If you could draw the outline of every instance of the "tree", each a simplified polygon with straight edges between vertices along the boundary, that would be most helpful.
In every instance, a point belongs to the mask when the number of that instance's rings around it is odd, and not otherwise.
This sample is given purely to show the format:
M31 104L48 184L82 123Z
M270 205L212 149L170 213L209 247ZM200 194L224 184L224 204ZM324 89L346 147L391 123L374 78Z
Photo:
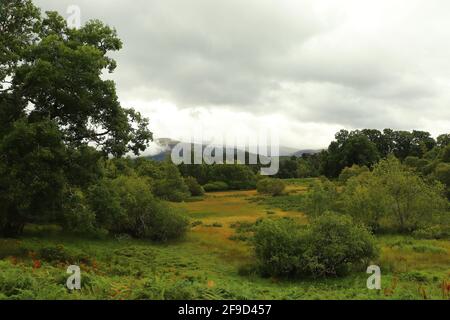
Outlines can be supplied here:
M55 215L60 212L66 179L63 169L66 161L67 151L61 139L61 135L56 124L52 120L30 123L25 120L14 122L13 129L0 140L0 235L7 236L15 236L21 234L26 223L48 220L55 221Z
M350 167L355 164L357 165L370 167L379 160L380 156L376 146L374 142L370 141L368 137L359 131L349 132L345 130L342 130L336 134L336 140L331 143L327 151L322 153L322 172L329 177L338 177L342 170L346 167Z
M90 146L102 151L102 155L120 157L129 152L140 154L153 137L148 128L148 120L132 109L123 108L118 101L114 82L101 79L105 71L113 72L117 63L108 56L109 52L119 50L122 44L115 31L99 21L91 21L78 30L68 28L66 21L55 12L48 12L44 18L30 0L2 0L0 15L0 145L2 149L0 168L5 174L0 178L0 197L5 200L1 205L3 233L15 235L20 233L25 223L49 218L49 211L56 215L63 204L63 194L72 187L86 187L100 176L99 155ZM74 191L72 200L81 199ZM21 194L17 191L21 188L25 189ZM75 171L81 169L78 175Z
M277 177L282 179L297 178L297 173L298 165L297 158L294 156L288 159L282 159L280 162L279 170L277 174Z
M336 187L334 183L326 179L321 180L313 183L310 190L305 197L304 203L306 212L310 217L314 218L320 216L326 212L334 210L336 206L338 198L338 192Z
M437 137L437 146L441 148L450 145L450 134L443 134Z
M10 91L4 88L5 83L4 81L6 77L10 76L14 73L14 69L22 58L23 53L34 41L33 36L36 32L40 21L40 10L34 6L31 0L2 0L0 14L0 91Z
M190 194L188 187L185 182L181 175L176 166L169 162L162 163L161 173L162 171L162 179L152 181L153 187L153 193L162 199L176 202L180 202L188 198Z
M422 178L402 164L395 157L390 157L376 165L373 172L374 184L378 186L377 190L372 189L371 192L376 192L386 205L384 209L391 222L395 229L405 232L406 231L411 232L425 225L434 221L436 217L444 213L448 206L447 201L443 196L443 185L438 183L427 184Z
M192 196L200 196L204 195L205 191L202 186L198 183L196 179L192 177L185 177L184 180L186 184L188 187L189 191Z
M344 168L339 176L339 181L343 183L347 182L350 178L359 176L359 175L364 173L369 172L369 168L365 166L363 166L353 165L352 167L348 167Z

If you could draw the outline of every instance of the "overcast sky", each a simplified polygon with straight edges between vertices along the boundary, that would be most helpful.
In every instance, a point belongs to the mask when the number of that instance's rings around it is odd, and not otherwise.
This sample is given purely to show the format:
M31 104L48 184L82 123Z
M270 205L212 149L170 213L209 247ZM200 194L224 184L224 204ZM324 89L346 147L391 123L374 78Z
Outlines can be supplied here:
M70 4L78 5L81 9L82 21L97 18L116 28L124 44L123 50L113 56L119 61L114 77L123 107L135 108L150 118L152 130L156 137L169 137L179 139L189 136L194 128L224 131L234 128L243 134L266 127L278 129L282 145L298 148L325 148L339 128L418 129L430 131L435 135L450 131L450 0L289 0L34 0L42 9L57 9L64 17Z

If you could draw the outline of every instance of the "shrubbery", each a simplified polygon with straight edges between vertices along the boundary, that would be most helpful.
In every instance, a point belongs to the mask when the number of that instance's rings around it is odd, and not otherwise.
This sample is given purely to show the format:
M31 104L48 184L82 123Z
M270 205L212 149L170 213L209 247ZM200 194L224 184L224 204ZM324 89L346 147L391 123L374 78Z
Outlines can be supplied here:
M272 196L276 196L280 195L284 192L285 188L285 184L282 180L278 179L266 178L262 178L264 179L259 180L257 184L257 189L258 193L272 195Z
M200 196L204 195L205 191L203 188L197 181L194 177L190 177L190 176L184 178L185 183L187 186L192 197L193 196Z
M128 234L138 238L150 239L160 241L165 241L183 236L189 225L186 217L180 212L172 208L162 201L154 197L151 191L151 185L149 179L135 176L121 176L112 180L106 179L91 187L86 198L78 190L72 197L71 210L66 210L66 220L65 225L70 231L85 232L104 229L113 234Z
M325 178L319 181L313 182L310 192L305 196L304 201L304 206L305 210L309 216L314 217L321 215L327 211L334 210L336 207L337 200L339 195L335 184Z
M162 175L161 178L153 181L153 193L162 199L176 202L180 202L188 198L190 194L188 187L185 182L176 166L172 164L167 162L162 165L161 172Z
M212 182L204 185L203 187L206 192L210 192L225 191L229 189L229 187L227 183L220 181L215 181L217 182Z
M416 230L423 229L433 226L443 226L448 225L448 203L444 195L444 185L430 178L425 179L412 169L402 163L394 157L389 157L375 165L373 171L361 170L354 166L353 169L349 169L341 175L341 180L346 181L343 187L338 189L335 184L325 179L314 183L305 197L303 205L307 214L311 217L318 217L327 211L335 211L352 216L356 222L364 224L374 232L379 232L383 231L412 233ZM353 174L360 171L360 174Z
M375 258L378 252L372 235L361 225L354 224L350 217L327 213L313 221L309 226L303 227L296 225L293 221L285 219L275 220L266 220L261 223L256 230L254 239L256 255L259 261L259 266L262 273L271 276L283 276L290 277L309 276L318 277L343 275L353 268L368 264L369 260Z
M367 166L363 166L353 165L352 167L348 167L344 168L339 176L339 181L343 183L347 182L350 178L358 176L363 173L369 172L369 168Z

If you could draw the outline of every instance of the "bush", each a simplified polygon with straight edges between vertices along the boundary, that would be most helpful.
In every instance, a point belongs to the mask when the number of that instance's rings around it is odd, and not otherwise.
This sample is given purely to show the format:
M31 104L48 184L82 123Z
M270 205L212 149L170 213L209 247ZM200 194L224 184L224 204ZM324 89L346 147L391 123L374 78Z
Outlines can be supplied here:
M176 211L163 202L159 201L153 196L147 179L136 177L128 177L122 176L112 181L113 189L118 191L118 196L121 202L121 206L126 214L119 217L113 227L114 233L127 233L135 237L164 241L175 238L181 237L186 231L188 226L188 222L185 216L178 211Z
M72 232L82 234L95 234L97 225L96 222L96 214L92 211L90 206L84 194L81 190L77 189L69 189L66 193L66 198L63 205L63 219L62 224L65 229Z
M367 263L378 255L374 238L363 226L354 224L350 216L341 216L331 213L327 213L314 220L310 226L304 227L298 226L291 220L286 219L276 220L265 220L257 228L254 239L256 255L258 259L262 273L271 276L283 276L292 277L305 276L322 277L343 275L352 269Z
M353 268L362 265L367 265L371 259L377 257L378 253L375 243L375 239L367 229L363 225L355 224L350 216L327 213L316 220L312 223L308 235L307 241L308 243L304 258L307 262L307 269L309 273L315 276L332 276L345 274Z
M181 175L177 167L171 163L164 163L162 169L162 179L154 180L153 187L153 193L161 199L175 202L179 202L183 201L189 197L189 189Z
M204 195L205 191L203 188L197 181L194 177L190 177L190 176L184 178L185 183L187 186L192 197L193 196L200 196Z
M306 250L305 246L306 232L290 221L285 219L279 220L266 219L257 228L254 236L255 252L260 265L260 270L264 276L295 276L299 275L304 271L303 260L303 254Z
M91 187L88 192L88 200L89 206L95 214L95 227L105 229L116 235L121 234L128 234L137 238L144 238L159 241L165 241L181 237L186 231L189 225L187 218L180 212L171 207L166 203L154 197L151 191L151 185L148 178L133 176L126 176L122 175L113 180L106 179Z
M335 210L338 198L338 194L337 189L334 183L330 181L325 178L320 181L313 182L312 186L309 191L304 198L304 207L306 212L309 216L314 217L319 216L328 211Z
M266 178L258 181L257 185L257 189L258 193L271 195L274 196L281 195L284 191L286 186L285 185L283 181L279 179Z
M206 192L210 192L225 191L229 189L229 187L227 183L220 181L216 181L218 182L214 182L206 184L203 187Z
M350 178L359 176L361 174L367 172L369 172L369 168L365 166L363 166L353 165L352 167L348 167L344 168L339 176L339 180L342 184L343 183L347 182Z
M349 214L358 222L364 223L374 231L383 229L398 232L410 232L436 224L442 224L449 204L443 195L444 187L439 183L428 183L416 173L395 158L391 157L386 160L380 161L374 168L373 172L364 174L364 178L358 177L349 179L340 198L340 208L345 214Z

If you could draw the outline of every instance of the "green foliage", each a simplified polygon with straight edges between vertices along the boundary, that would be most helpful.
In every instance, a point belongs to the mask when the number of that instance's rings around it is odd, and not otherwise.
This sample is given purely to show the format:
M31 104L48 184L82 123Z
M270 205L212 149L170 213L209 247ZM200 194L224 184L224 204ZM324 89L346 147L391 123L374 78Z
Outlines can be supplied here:
M254 236L255 252L260 264L261 271L264 275L275 276L297 276L304 272L304 268L303 254L306 249L306 232L290 220L283 219L277 220L268 219L263 221L257 229Z
M439 215L444 214L448 207L446 199L442 197L443 193L443 186L440 184L428 184L416 174L406 168L396 159L392 157L382 161L375 166L373 174L377 184L381 185L382 196L384 197L386 205L386 211L388 216L393 218L392 222L397 229L401 231L412 231L422 226L435 220Z
M61 135L53 121L43 121L35 123L31 123L25 120L21 120L14 123L10 132L2 137L0 135L0 234L7 236L15 236L21 233L26 223L46 221L52 221L61 208L63 194L66 183L66 179L63 171L66 158L66 149L61 139Z
M211 176L211 181L218 181L225 182L228 186L230 190L242 190L255 188L256 184L256 177L251 168L245 165L233 164L226 164L220 165L211 166L210 178Z
M229 187L227 183L220 181L215 181L217 182L213 182L205 184L203 187L206 192L212 192L225 191L229 189Z
M259 180L257 184L257 189L258 193L271 195L272 196L277 196L282 195L286 187L285 183L282 180L278 179L268 178L264 178L260 180Z
M81 190L77 189L71 189L66 192L63 208L62 210L63 214L63 219L62 224L65 228L65 229L75 233L86 234L94 234L96 231L96 215L89 205L84 194Z
M334 183L326 179L321 180L313 182L311 189L308 193L304 198L304 207L307 214L312 217L316 217L321 215L327 211L334 210L336 206L336 204L338 197L338 192L336 187Z
M291 221L285 219L277 220L264 220L257 229L255 235L255 252L260 264L261 271L265 274L272 276L282 276L295 277L308 276L321 277L342 275L354 268L366 263L377 256L377 250L372 236L362 225L355 225L350 217L327 213L313 221L310 226L302 228Z
M369 172L369 168L365 166L359 166L355 164L351 167L348 167L344 168L339 176L339 180L342 184L343 183L347 182L350 178L358 176L361 174Z
M112 181L112 187L120 201L120 206L124 209L125 215L121 215L113 220L112 232L117 233L127 233L135 237L142 238L147 238L160 241L165 241L183 236L188 226L188 222L184 215L155 198L151 192L151 188L147 179L136 177L128 177L122 176Z
M382 227L394 231L409 232L432 225L441 220L449 206L443 195L443 185L436 183L427 183L417 174L402 164L395 157L390 157L375 166L373 173L366 174L360 178L352 178L347 182L340 202L342 211L352 216L357 220L364 223L376 231Z
M244 190L251 189L256 187L256 176L251 166L239 164L222 164L208 165L204 164L192 165L187 165L183 164L178 167L184 177L193 177L202 185L207 185L212 187L211 191L219 191L213 185L217 182L222 182L226 183L228 187L220 190Z
M185 177L184 179L185 183L187 186L192 197L193 196L200 196L204 195L205 191L203 188L197 181L194 177Z
M355 221L363 223L374 232L379 232L381 228L381 219L387 215L386 209L388 205L386 202L386 197L382 195L385 193L383 186L376 181L371 173L367 172L367 173L349 179L345 185L343 192L341 193L339 201L341 210L346 214L352 216Z
M177 167L171 163L167 162L162 165L161 172L162 178L157 180L153 181L153 193L162 199L176 202L180 202L188 198L190 194L189 189L181 175Z
M95 229L95 217L86 204L85 191L103 177L101 158L110 155L119 157L131 151L137 155L145 149L152 136L148 128L148 120L132 109L123 108L118 100L114 82L101 77L105 70L112 72L117 64L108 54L121 48L122 44L114 30L97 20L88 22L79 29L69 28L65 19L55 12L46 12L45 17L29 0L6 0L1 3L0 19L0 182L0 234L7 236L19 236L27 223L64 223L67 228L80 232ZM92 145L96 146L102 153L94 149Z
M337 275L345 274L353 268L362 265L367 266L371 259L377 258L378 252L375 243L375 238L369 233L365 227L359 224L354 224L351 217L328 213L316 219L311 225L308 235L307 241L308 245L304 254L304 258L307 262L306 268L311 274L320 276Z

